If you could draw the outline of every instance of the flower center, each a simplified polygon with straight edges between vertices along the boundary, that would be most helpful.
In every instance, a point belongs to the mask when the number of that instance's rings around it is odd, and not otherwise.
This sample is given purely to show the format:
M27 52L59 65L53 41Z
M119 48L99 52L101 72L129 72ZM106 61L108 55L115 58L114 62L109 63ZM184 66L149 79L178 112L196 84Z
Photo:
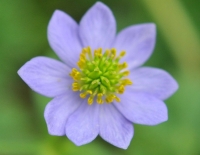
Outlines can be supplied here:
M116 95L119 94L123 94L125 90L125 86L130 85L132 85L132 81L130 79L126 78L125 77L129 75L130 72L128 70L124 70L128 66L126 62L122 63L119 63L120 59L127 53L123 50L117 57L116 54L117 52L115 48L109 49L111 50L107 49L103 54L102 52L102 48L95 49L93 54L90 47L87 47L82 49L79 60L77 63L79 69L73 68L70 74L74 81L72 85L72 90L75 91L80 91L80 97L85 99L88 95L88 104L92 105L95 99L97 103L102 104L105 102L110 103L114 100L115 100L120 103L120 98Z

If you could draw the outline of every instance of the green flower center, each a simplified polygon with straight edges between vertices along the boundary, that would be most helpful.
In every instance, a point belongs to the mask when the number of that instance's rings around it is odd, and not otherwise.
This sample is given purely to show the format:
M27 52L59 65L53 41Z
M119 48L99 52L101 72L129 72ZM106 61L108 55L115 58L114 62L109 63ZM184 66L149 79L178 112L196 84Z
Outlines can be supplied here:
M79 69L73 68L70 74L74 81L72 85L72 90L75 91L80 91L80 97L85 99L88 95L88 104L92 105L95 99L97 103L102 104L105 102L110 103L114 100L115 100L120 103L120 98L116 95L119 94L123 94L125 90L125 86L130 85L132 85L132 81L130 79L126 78L125 77L129 75L130 72L127 70L125 70L128 66L126 62L122 63L119 63L120 59L127 53L123 50L117 57L116 54L117 52L115 48L105 50L104 54L103 52L102 54L102 48L95 49L93 53L92 52L90 47L87 47L82 49L79 60L77 63Z

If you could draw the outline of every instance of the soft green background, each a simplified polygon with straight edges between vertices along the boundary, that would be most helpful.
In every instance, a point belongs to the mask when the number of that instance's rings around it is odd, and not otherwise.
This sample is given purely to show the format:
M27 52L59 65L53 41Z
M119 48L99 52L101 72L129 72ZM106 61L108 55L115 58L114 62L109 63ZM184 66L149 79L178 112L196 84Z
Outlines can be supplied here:
M16 72L23 64L31 58L39 55L54 56L54 55L47 42L46 31L49 19L55 9L60 9L66 12L70 15L78 22L86 10L97 1L94 0L0 0L0 103L0 155L77 155L170 155L200 155L200 59L200 6L199 0L104 0L103 2L111 8L116 18L118 25L118 31L130 25L139 23L152 22L157 23L157 42L155 50L152 56L145 65L166 69L178 82L180 87L177 93L170 98L166 102L169 112L169 120L166 122L157 126L150 126L134 125L135 129L135 134L129 147L126 151L115 147L98 138L89 144L79 147L76 146L65 137L53 137L48 134L43 116L43 111L49 99L39 95L32 91L19 77Z

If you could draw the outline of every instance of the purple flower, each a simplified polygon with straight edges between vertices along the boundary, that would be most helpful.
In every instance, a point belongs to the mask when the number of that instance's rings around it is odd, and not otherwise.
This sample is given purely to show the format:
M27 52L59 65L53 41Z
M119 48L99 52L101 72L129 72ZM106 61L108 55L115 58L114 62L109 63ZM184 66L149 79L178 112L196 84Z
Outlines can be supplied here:
M21 78L35 91L45 96L54 98L46 106L44 115L47 125L49 134L61 136L65 135L73 142L77 145L82 145L91 142L99 135L106 141L120 148L126 149L130 143L134 132L132 124L156 125L165 121L168 119L167 107L163 101L172 95L177 90L178 85L174 79L166 72L160 69L149 67L140 67L151 55L155 45L156 35L156 28L153 23L149 23L136 25L126 28L116 35L116 25L114 17L110 9L101 2L98 2L88 10L81 20L79 25L68 15L59 10L55 11L48 26L48 39L51 47L62 61L62 62L46 57L37 57L32 59L22 66L18 72Z

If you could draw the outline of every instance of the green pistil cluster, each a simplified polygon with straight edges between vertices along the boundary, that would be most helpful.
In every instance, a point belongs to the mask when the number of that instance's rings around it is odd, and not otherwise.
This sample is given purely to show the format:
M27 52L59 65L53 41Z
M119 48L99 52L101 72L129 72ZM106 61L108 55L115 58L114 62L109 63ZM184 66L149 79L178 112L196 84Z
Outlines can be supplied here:
M102 50L103 49L99 48L95 50L93 55L91 49L92 48L88 47L87 48L83 48L82 52L81 52L79 60L77 63L79 70L75 68L73 68L70 74L74 81L72 85L72 90L75 91L80 91L80 97L82 98L86 98L88 94L89 95L88 100L88 104L92 104L96 98L97 103L102 104L105 100L108 104L109 103L113 102L113 99L120 103L120 98L115 95L120 94L124 93L126 84L127 85L131 85L133 83L128 79L124 78L124 77L129 75L130 71L122 71L127 67L127 63L125 62L121 64L120 65L119 60L125 55L125 51L123 51L118 55L120 56L116 56L116 49L112 48L111 50L106 50L102 55Z

